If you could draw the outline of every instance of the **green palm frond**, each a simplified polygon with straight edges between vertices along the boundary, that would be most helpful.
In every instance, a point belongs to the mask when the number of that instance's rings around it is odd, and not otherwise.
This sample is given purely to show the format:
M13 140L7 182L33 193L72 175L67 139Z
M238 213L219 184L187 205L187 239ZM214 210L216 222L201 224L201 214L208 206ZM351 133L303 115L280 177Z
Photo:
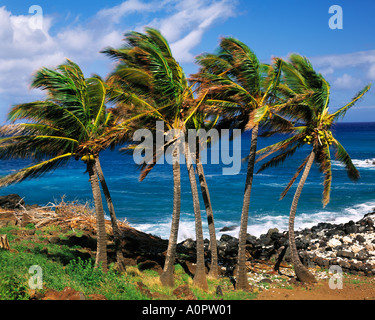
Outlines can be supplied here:
M353 163L349 155L343 146L335 139L334 138L333 145L336 149L335 158L345 166L348 176L351 180L356 181L360 178L360 174L359 172Z
M45 161L43 161L31 166L20 170L15 173L8 175L4 177L0 178L0 187L5 187L17 183L21 182L29 178L35 178L43 176L45 173L50 172L60 167L68 162L70 158L75 155L72 153L66 153L68 154L61 155Z
M257 155L260 155L265 153L267 154L257 159L257 163L258 162L262 160L272 154L280 151L287 148L296 143L299 143L302 138L304 137L304 133L300 133L293 136L283 140L274 144L261 149L257 151Z
M348 110L356 104L365 94L365 93L369 91L371 87L371 84L370 84L366 86L363 89L357 93L355 97L353 97L352 101L341 108L335 112L329 117L333 119L334 120L336 120L340 118L343 118Z
M302 144L298 143L293 145L289 144L287 149L285 146L285 150L279 154L275 156L266 162L267 163L262 164L257 173L259 173L270 167L276 167L285 161L287 158L292 156ZM259 161L259 160L260 159L256 160Z
M293 185L296 180L306 165L310 157L310 153L305 159L301 165L299 167L292 178L291 179L288 184L285 188L280 196L280 200L281 200L286 196L290 189Z
M12 108L8 115L8 119L14 123L15 122L21 120L28 120L37 123L43 123L51 126L55 123L58 123L58 127L64 130L67 136L75 137L79 136L82 138L89 136L86 126L84 123L84 119L79 118L76 113L49 101L38 101L24 104L20 104Z

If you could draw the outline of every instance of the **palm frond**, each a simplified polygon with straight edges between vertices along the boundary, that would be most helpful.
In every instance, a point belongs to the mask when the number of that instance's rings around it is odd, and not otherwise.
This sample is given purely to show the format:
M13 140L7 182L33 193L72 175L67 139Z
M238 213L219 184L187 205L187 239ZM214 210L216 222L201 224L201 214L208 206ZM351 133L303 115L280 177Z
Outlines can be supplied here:
M360 178L360 174L359 172L353 163L350 156L349 155L343 146L335 139L333 141L333 145L336 149L335 158L345 166L348 176L351 180L356 181Z
M4 177L0 178L0 187L5 187L17 183L21 182L29 178L35 178L43 176L45 173L50 172L67 163L74 154L72 153L66 153L68 154L61 155L57 157L44 161L31 166L20 170L15 173L8 175Z
M268 168L272 167L276 167L282 163L289 157L293 155L301 145L302 144L298 143L292 146L289 144L287 149L272 158L265 163L261 165L261 166L257 172L257 174L263 171ZM258 158L257 162L260 161ZM268 153L267 156L269 155Z
M310 157L310 153L299 167L292 178L291 179L286 187L283 191L281 195L280 196L280 200L282 200L287 194L297 178L302 171L306 165Z
M340 118L343 118L348 110L356 104L365 94L365 93L369 91L371 87L371 84L365 86L362 90L357 93L355 97L353 97L352 101L339 109L330 116L332 119L336 120Z

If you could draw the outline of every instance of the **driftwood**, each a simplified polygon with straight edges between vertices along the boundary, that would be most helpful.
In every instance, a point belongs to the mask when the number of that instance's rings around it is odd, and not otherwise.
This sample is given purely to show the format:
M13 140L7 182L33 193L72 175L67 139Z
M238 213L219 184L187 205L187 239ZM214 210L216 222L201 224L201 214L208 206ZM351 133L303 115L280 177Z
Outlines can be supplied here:
M7 235L0 235L0 249L9 250L10 250L10 246L8 240Z

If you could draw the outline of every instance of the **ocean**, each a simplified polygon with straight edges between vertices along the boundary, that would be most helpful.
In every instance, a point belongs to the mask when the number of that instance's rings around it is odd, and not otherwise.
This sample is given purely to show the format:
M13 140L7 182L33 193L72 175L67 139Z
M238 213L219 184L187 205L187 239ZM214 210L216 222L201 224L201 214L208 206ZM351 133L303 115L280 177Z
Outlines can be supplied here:
M375 123L338 123L332 132L348 152L362 177L356 184L349 179L343 166L336 161L332 161L333 176L330 202L324 209L322 205L323 177L316 165L312 168L302 193L298 206L295 227L299 229L312 226L320 222L341 223L358 219L375 208ZM139 181L139 168L135 165L132 155L107 150L101 153L101 163L113 200L118 219L127 221L130 225L142 231L168 239L169 235L173 205L173 188L172 167L168 164L156 165L144 181ZM248 233L257 236L266 232L270 228L278 228L280 232L287 230L289 211L298 180L283 200L279 201L279 196L309 151L307 146L300 149L290 158L277 168L272 168L254 176L249 214ZM67 201L93 202L88 176L83 162L71 160L68 165L42 177L0 189L0 195L16 193L25 198L26 204L38 204L43 206L52 203L58 203L63 195ZM208 164L204 167L213 207L215 224L218 240L223 233L238 237L247 163L243 161L240 173L233 175L222 175L223 164ZM182 193L179 241L189 238L195 238L193 205L186 166L182 165L181 170ZM11 161L0 161L0 175L8 174L26 165L28 161L15 160ZM244 158L249 152L251 133L246 131L241 138L241 153ZM259 138L258 149L281 140L280 135L269 138ZM206 215L202 198L201 202L204 236L209 239ZM221 232L222 227L232 227L231 231Z

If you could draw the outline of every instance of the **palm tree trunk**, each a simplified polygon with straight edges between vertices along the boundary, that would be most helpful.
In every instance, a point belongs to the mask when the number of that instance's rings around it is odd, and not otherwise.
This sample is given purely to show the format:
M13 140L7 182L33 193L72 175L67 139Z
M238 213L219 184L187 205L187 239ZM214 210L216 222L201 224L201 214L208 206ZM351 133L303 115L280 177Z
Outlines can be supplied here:
M178 147L177 146L173 153L173 180L174 186L173 191L174 195L173 200L173 209L171 229L166 258L164 266L163 272L160 277L161 283L165 286L174 287L174 267L178 234L180 216L181 194L181 183L180 168Z
M219 275L218 256L217 249L216 234L214 220L213 211L209 191L204 172L204 169L200 159L200 154L199 149L197 149L196 156L196 166L197 172L199 179L201 191L204 203L207 216L209 233L210 235L211 262L209 274L209 277L216 279Z
M118 227L117 220L113 203L103 172L101 166L100 162L99 157L95 159L95 169L99 179L107 204L110 216L114 239L116 255L118 270L122 272L126 270L125 262L121 248L120 232Z
M107 239L105 227L105 223L104 212L99 181L95 169L95 161L89 161L87 164L87 170L89 174L93 197L95 206L97 229L97 242L96 263L95 261L96 266L101 265L103 271L107 272L107 249L106 245Z
M253 178L253 177L257 147L258 132L259 128L257 124L252 130L251 145L249 154L247 172L244 195L240 227L239 239L238 262L238 269L237 274L236 289L245 290L249 290L250 288L247 275L246 260L246 244L247 234L248 216L250 204L250 200Z
M208 290L208 286L207 279L205 271L204 254L204 244L202 224L200 209L199 197L196 180L194 168L192 162L190 148L187 140L186 129L184 131L186 138L184 142L185 146L185 153L186 165L190 182L192 195L193 199L193 203L195 218L196 243L197 251L197 259L196 270L195 275L193 280L193 284L200 288L204 290Z
M307 178L312 165L315 159L315 153L316 152L312 151L309 158L300 181L296 190L293 200L290 212L289 221L289 242L291 253L292 262L297 277L301 282L305 282L309 283L316 282L315 277L309 271L301 262L299 258L298 253L296 246L294 230L294 224L297 207L300 196L304 185Z

